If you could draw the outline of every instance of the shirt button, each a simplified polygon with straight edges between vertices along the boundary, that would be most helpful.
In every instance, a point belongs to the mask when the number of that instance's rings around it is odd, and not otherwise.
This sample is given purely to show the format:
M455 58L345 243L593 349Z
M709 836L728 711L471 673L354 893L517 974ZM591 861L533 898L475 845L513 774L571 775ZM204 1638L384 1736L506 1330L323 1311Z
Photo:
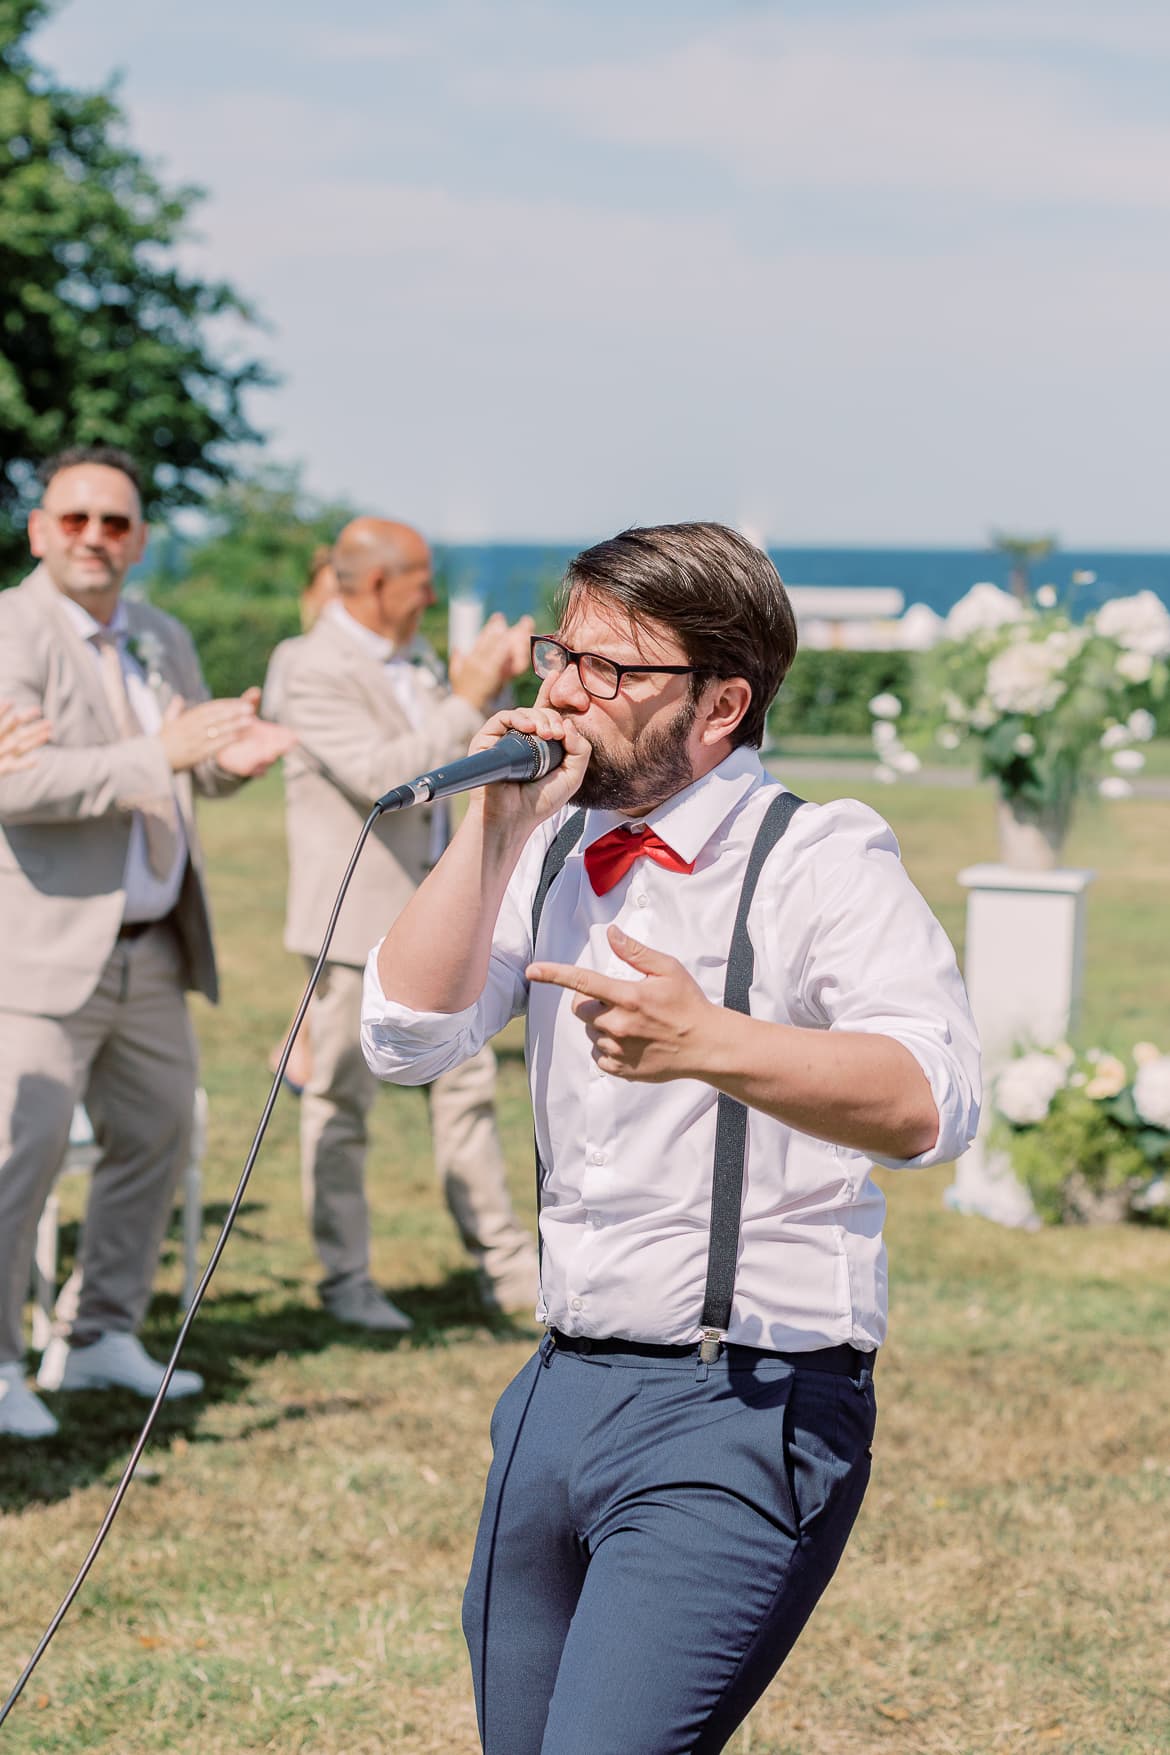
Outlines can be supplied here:
M583 1300L579 1297L573 1297L570 1301L570 1308L575 1311L580 1311L583 1307Z
M634 903L636 907L641 908L646 907L648 899L645 893L638 892L633 898Z
M608 1156L607 1152L601 1149L595 1149L589 1153L589 1164L597 1166L603 1165L608 1161Z
M645 832L647 826L642 822L634 822L627 825L629 832L636 834L641 834Z

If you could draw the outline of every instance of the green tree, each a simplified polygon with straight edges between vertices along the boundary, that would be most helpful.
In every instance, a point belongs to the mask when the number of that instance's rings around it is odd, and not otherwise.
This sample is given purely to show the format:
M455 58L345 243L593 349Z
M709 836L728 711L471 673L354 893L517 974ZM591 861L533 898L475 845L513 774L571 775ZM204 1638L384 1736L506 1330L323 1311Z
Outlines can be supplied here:
M69 442L103 442L125 445L143 467L148 512L201 503L214 485L232 478L234 448L259 439L242 410L247 389L273 380L262 365L247 356L246 334L255 314L231 287L182 272L172 258L201 192L190 185L167 189L128 141L115 87L82 93L61 88L28 54L27 39L51 9L51 0L0 0L0 488L0 580L9 584L26 557L23 524L38 460Z
M1010 590L1021 601L1028 601L1030 590L1030 567L1053 553L1059 545L1055 535L1028 536L993 530L990 534L990 543L993 549L1007 557L1010 563Z
M304 490L296 467L271 464L248 477L219 487L206 501L206 532L185 545L181 564L183 594L209 590L254 598L279 596L295 599L304 587L315 549L333 542L342 526L355 514L347 504L318 501ZM151 596L163 605L167 589L160 566L150 584ZM165 543L156 543L161 559Z

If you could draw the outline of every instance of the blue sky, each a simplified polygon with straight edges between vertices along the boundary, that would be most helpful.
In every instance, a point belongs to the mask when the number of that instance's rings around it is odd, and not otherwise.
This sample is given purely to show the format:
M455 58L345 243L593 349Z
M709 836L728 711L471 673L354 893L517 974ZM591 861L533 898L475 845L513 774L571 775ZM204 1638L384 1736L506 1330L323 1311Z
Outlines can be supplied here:
M999 0L817 0L491 0L332 0L202 0L198 8L140 0L69 0L33 43L38 56L72 83L95 86L120 69L132 138L171 179L207 187L189 259L254 298L270 326L261 348L285 381L253 404L273 457L302 460L311 487L417 523L436 538L585 540L630 522L714 515L781 542L979 544L990 525L1057 531L1068 546L1169 547L1170 13L1161 1Z

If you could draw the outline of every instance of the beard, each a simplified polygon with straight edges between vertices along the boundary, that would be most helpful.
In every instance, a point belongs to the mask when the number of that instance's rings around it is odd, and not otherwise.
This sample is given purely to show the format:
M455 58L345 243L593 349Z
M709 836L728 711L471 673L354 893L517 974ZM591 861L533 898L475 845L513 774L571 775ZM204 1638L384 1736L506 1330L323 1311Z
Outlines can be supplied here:
M648 727L635 736L627 750L620 755L595 742L584 777L572 801L587 808L634 812L648 811L692 783L694 776L687 745L696 714L696 702L688 700L668 724Z

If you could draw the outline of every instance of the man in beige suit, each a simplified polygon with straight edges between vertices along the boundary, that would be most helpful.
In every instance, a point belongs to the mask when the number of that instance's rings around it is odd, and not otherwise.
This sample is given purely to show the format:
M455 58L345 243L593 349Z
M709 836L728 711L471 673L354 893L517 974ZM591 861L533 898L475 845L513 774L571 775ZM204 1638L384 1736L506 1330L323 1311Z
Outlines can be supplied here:
M339 595L306 635L287 649L282 662L280 717L300 741L285 763L289 860L287 947L313 962L319 952L334 899L358 832L375 799L390 787L465 754L493 698L528 662L527 626L510 629L499 616L490 619L473 648L453 665L449 686L431 648L417 637L421 615L434 600L430 549L415 530L389 521L361 518L346 526L334 549ZM323 1271L322 1301L339 1319L371 1329L402 1330L411 1322L370 1279L368 1213L364 1182L368 1111L378 1088L359 1047L362 971L369 950L433 864L446 843L443 805L386 815L376 824L357 866L309 1018L313 1067L302 1097L301 1144L305 1204ZM495 1059L488 1049L428 1089L437 1171L452 1215L477 1268L486 1302L502 1309L533 1308L537 1283L536 1249L510 1207L494 1113Z
M30 515L30 547L40 564L21 586L0 593L0 698L51 722L52 741L0 776L0 1313L0 1432L31 1439L56 1431L55 1417L23 1381L22 1308L28 1289L37 1220L66 1146L74 1104L84 1099L101 1152L92 1180L81 1255L82 1287L70 1334L55 1337L43 1357L37 1383L50 1391L122 1386L153 1397L163 1373L137 1341L178 1176L188 1153L197 1056L183 994L191 987L216 1000L217 980L192 795L231 792L291 746L290 734L255 719L255 699L209 700L189 635L173 618L121 598L122 580L146 542L133 460L110 447L89 447L62 454L43 468L43 503ZM197 1373L179 1371L169 1387L176 1397L202 1389Z

